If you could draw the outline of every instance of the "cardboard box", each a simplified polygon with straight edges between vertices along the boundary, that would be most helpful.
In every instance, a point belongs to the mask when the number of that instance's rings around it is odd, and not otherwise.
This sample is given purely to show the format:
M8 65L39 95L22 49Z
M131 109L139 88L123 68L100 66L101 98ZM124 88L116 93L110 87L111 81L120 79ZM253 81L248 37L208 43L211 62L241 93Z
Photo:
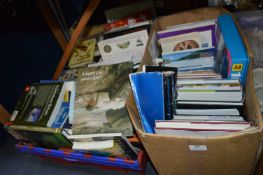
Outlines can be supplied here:
M255 94L252 76L252 71L253 55L247 41L241 33L250 59L250 63L247 77L245 90L246 96L245 105L246 117L255 124L257 128L235 133L228 135L209 138L204 138L180 136L170 136L144 133L142 128L132 92L131 91L128 97L126 103L133 124L139 137L143 144L154 166L159 174L186 175L191 175L196 174L201 175L245 175L252 174L257 160L261 152L262 132L263 124L258 102ZM223 8L203 8L179 13L168 16L158 18L153 25L154 29L151 31L147 46L141 66L144 64L148 65L153 64L153 59L157 53L156 46L154 45L156 37L156 31L162 30L167 26L214 18L223 13L227 13Z

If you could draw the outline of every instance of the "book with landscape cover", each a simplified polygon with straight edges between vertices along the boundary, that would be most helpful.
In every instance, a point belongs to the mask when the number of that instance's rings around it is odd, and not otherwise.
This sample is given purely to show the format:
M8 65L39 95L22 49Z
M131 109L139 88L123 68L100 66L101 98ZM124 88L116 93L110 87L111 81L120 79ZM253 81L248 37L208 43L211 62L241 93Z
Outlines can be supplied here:
M25 125L49 127L52 125L57 116L64 98L65 91L66 86L66 82L53 82L51 83L35 83L26 87L13 112L10 120L13 124L20 125Z
M133 136L133 130L132 125L129 118L127 110L125 106L125 100L127 95L130 88L129 79L129 74L132 70L132 62L125 62L117 64L92 67L86 67L78 69L78 73L76 76L76 93L74 106L73 131L73 135L85 135L86 137L90 137L95 134L103 136L107 133L113 133L115 136L117 132L126 136Z

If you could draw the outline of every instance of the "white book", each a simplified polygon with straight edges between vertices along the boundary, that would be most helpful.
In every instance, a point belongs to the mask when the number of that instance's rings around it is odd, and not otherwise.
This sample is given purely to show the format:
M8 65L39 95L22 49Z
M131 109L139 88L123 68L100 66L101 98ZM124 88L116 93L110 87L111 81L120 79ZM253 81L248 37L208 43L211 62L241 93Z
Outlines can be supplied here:
M70 135L66 138L71 139L85 139L89 138L102 137L106 137L104 138L109 137L115 137L120 136L123 134L121 133L100 133L102 134L98 133L100 134L91 134L75 135Z
M111 60L124 61L131 61L135 64L140 62L143 56L146 46L148 38L148 34L146 29L141 31L135 32L128 34L108 39L99 42L98 45L103 61Z
M176 92L178 92L178 95L177 100L188 101L216 101L233 102L239 102L243 101L243 95L242 91L203 91L182 91L180 90Z
M227 106L241 106L239 107L243 106L243 103L241 102L224 102L208 101L177 101L177 104L186 105L212 105Z
M179 115L177 114L173 116L175 121L193 121L191 122L198 121L208 121L212 122L225 121L231 122L230 121L236 122L235 121L237 122L240 121L245 121L243 117L241 116L233 116L217 115L200 115L196 114L192 115Z
M176 109L176 114L181 115L216 115L220 116L224 115L235 116L239 116L240 114L238 110L234 108L232 109Z
M180 130L199 131L209 131L207 130L214 131L240 131L248 128L252 125L251 124L250 122L187 122L171 120L166 120L164 121L158 120L156 121L155 122L155 127L161 129L171 129Z
M72 149L75 150L100 150L109 148L113 147L114 141L112 140L106 140L102 141L89 141L91 142L87 141L88 142L74 141L73 144Z
M234 132L224 131L199 131L183 130L166 129L159 128L155 128L155 132L156 134L165 135L174 135L183 136L187 136L194 137L192 136L199 137L207 137L205 138L209 137L222 136L233 133Z
M178 80L177 83L178 84L184 85L189 84L240 84L240 83L239 79L215 79L217 80L211 79L194 79L190 80Z
M227 84L218 85L214 84L208 84L204 85L179 85L177 86L177 90L194 90L192 91L197 90L210 90L227 91L240 91L242 90L240 85L238 84L231 84L233 85Z

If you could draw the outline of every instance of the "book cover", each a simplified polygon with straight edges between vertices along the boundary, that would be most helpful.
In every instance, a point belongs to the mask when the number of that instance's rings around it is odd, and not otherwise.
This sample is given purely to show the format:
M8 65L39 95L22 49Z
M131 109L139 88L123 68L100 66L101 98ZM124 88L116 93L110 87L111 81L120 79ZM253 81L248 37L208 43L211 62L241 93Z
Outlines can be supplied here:
M223 37L224 43L223 57L220 59L223 59L222 64L223 64L222 68L228 67L226 68L228 69L223 69L221 72L225 78L236 79L240 79L243 87L246 81L246 77L249 63L249 60L246 49L238 30L236 26L234 21L230 15L225 14L220 16L219 15L218 20L219 28Z
M125 106L125 100L127 95L130 88L129 78L128 74L132 72L132 62L126 62L117 64L93 67L87 67L78 69L78 74L76 80L76 93L74 106L73 131L73 135L85 135L100 134L102 135L106 133L121 133L126 136L133 136L133 130L128 114L127 110Z
M154 133L154 126L155 120L159 119L160 120L164 120L165 118L165 110L164 93L163 74L160 72L148 72L146 73L142 72L140 73L136 73L130 74L130 80L134 97L139 114L144 131L148 133Z
M160 39L159 42L161 44L162 52L169 52L187 50L192 49L203 48L201 40L201 38L198 32L194 32L190 33L174 36Z
M120 36L105 40L99 42L98 45L103 61L112 60L119 61L117 62L131 61L135 64L139 63L143 57L144 51L146 47L148 36L147 30L143 30L141 31L135 32L128 34Z
M202 39L201 44L202 42L202 47L215 47L216 45L216 28L215 24L211 25L210 25L193 28L180 30L168 30L160 32L157 33L158 39L160 39L175 36L181 35L194 32L198 32Z
M93 62L94 54L95 51L96 39L92 38L94 39L90 39L84 40L79 42L75 48L69 61L69 62L68 66L71 68L76 67L83 66Z
M64 92L64 82L53 82L51 83L37 83L27 86L24 91L16 106L14 111L11 116L10 121L15 124L39 126L46 126L50 127L55 119L61 106L63 100Z
M32 126L14 125L10 125L8 129L18 133L23 136L24 139L35 145L45 148L50 148L57 149L62 147L66 147L71 148L72 144L65 136L63 133L63 129L61 128L52 128L44 127Z
M162 58L165 60L163 61L168 61L170 62L186 60L196 58L208 57L212 57L215 56L216 51L215 48L200 48L196 49L192 49L180 51L170 52L163 52L162 54Z

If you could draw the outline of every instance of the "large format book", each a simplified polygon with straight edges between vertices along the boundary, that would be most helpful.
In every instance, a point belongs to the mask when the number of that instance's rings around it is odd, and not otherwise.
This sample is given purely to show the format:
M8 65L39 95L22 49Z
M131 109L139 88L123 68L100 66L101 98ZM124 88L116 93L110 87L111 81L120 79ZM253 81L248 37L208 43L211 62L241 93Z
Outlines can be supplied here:
M16 106L14 111L10 119L11 122L17 125L27 125L36 126L51 127L57 116L61 107L63 100L64 102L64 97L65 91L68 91L67 86L67 82L51 82L49 83L37 83L27 86L24 91Z
M170 37L177 36L189 33L198 32L198 33L202 39L201 46L204 47L211 47L211 46L215 47L216 45L216 26L217 25L214 24L210 25L198 27L188 29L178 30L177 29L171 30L165 30L157 33L159 39L166 38Z
M68 135L67 131L61 128L52 128L35 126L15 125L10 125L7 130L11 132L10 133L20 134L25 141L29 141L29 142L44 148L50 148L57 149L62 147L66 147L71 148L72 144L67 138L66 140L67 135Z
M79 68L76 77L76 92L74 108L73 128L73 133L72 137L82 135L86 137L101 136L113 136L122 135L129 136L133 136L133 130L128 114L127 110L125 106L125 100L127 95L130 88L129 78L129 74L132 70L132 62L125 62L123 63L109 65L93 67L87 67Z
M173 96L172 92L176 92L172 90L169 90L173 88L172 83L167 83L167 77L170 77L173 81L174 71L172 74L169 72L143 72L137 73L130 74L130 79L132 87L134 97L136 104L140 117L144 131L148 133L154 133L154 124L155 120L162 120L170 118L170 114L172 117L174 112Z
M178 121L173 120L169 121L156 121L155 123L156 125L155 130L157 134L174 135L178 135L197 136L201 136L205 137L210 136L218 136L228 134L228 133L241 131L251 127L251 123L249 122L242 122L244 121L236 122L220 122L212 121L194 122Z
M242 80L241 81L241 85L242 83L243 87L246 81L246 77L249 63L249 60L247 52L245 46L237 28L234 21L230 15L225 14L218 17L218 21L219 27L221 34L218 46L218 50L220 50L220 52L223 52L221 56L218 52L218 64L219 68L217 68L222 74L224 78L226 78L233 79L233 78ZM222 47L224 48L219 48Z
M142 59L147 42L148 38L148 33L146 29L141 31L135 32L120 36L104 40L99 42L98 45L103 61L111 60L116 63L121 62L131 61L135 64L136 64L140 63L141 59Z
M73 142L73 146L72 149L81 151L82 152L89 153L93 155L105 156L118 157L129 159L136 159L137 157L138 150L133 147L127 138L122 136L117 136L119 137L109 138L105 138L101 137L97 138L88 138L92 141L85 141Z

